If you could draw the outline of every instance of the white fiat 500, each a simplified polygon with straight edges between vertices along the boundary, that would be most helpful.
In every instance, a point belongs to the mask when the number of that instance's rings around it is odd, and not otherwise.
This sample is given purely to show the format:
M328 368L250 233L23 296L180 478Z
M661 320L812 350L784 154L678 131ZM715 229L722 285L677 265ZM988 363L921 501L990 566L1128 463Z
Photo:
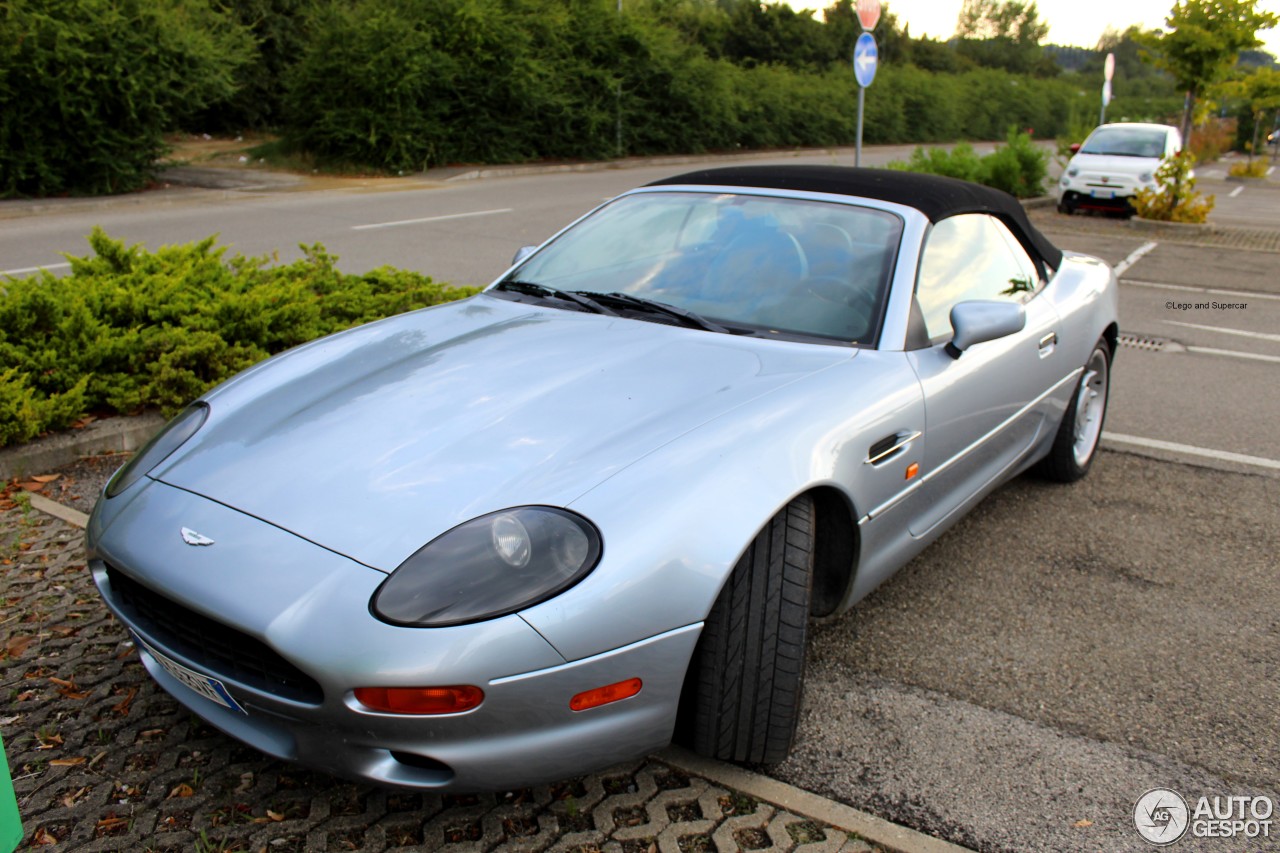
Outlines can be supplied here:
M1115 123L1100 126L1093 131L1081 146L1072 146L1073 156L1058 185L1058 210L1069 215L1079 209L1094 209L1131 211L1130 200L1141 187L1154 187L1155 173L1164 159L1178 153L1183 145L1178 128L1161 124L1135 123Z

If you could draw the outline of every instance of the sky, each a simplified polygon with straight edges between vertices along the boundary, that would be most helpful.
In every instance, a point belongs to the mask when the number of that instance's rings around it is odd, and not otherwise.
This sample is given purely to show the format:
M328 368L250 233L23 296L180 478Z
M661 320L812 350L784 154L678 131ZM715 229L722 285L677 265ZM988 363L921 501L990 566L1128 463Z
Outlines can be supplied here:
M1046 43L1094 47L1107 26L1123 32L1129 25L1136 24L1146 29L1164 28L1164 20L1174 4L1174 0L1036 0L1041 19L1051 25ZM962 0L884 0L900 21L910 25L910 33L913 37L930 36L944 40L953 36ZM1263 48L1280 57L1280 27L1259 33L1265 43ZM789 0L794 9L812 8L820 10L831 3L820 0ZM1280 14L1280 0L1261 0L1256 7L1260 10Z

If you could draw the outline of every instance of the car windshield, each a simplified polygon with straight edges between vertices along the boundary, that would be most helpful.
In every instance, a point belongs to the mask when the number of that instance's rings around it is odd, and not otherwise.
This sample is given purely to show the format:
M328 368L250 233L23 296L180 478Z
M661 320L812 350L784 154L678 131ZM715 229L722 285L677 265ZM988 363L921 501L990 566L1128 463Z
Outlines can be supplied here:
M1105 127L1095 130L1081 148L1079 152L1089 154L1159 158L1164 156L1167 131L1159 128Z
M496 288L528 297L542 293L571 310L587 310L571 300L573 295L596 299L615 313L663 322L676 322L714 331L801 338L818 338L858 344L874 343L903 225L895 214L854 205L739 194L664 191L623 196L577 224L513 271ZM662 310L671 307L693 318Z

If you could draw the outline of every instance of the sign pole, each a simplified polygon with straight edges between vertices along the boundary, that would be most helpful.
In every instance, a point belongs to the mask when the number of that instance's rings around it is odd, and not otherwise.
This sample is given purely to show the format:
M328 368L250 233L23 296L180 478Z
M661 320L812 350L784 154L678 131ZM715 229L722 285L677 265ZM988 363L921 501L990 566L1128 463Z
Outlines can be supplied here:
M865 87L859 86L858 92L857 133L856 139L855 158L855 167L859 167L860 163L862 147L865 92Z
M871 33L880 17L880 0L857 0L856 4L857 14L863 31L858 38L854 48L853 63L856 80L859 86L855 156L855 167L859 167L861 159L864 118L865 90L871 83L875 75L878 58L878 48Z
M1107 108L1112 98L1112 87L1111 82L1113 78L1115 65L1115 60L1114 53L1108 53L1104 63L1104 83L1102 91L1099 125L1105 124L1105 117Z

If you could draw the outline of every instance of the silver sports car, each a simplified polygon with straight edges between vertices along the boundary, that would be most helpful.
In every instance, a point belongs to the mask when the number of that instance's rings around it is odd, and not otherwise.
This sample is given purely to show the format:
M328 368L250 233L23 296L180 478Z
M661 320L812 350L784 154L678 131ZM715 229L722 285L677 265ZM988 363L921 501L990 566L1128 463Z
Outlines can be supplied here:
M130 630L150 675L197 715L264 752L341 775L388 785L456 791L505 788L583 773L681 739L708 756L771 763L788 755L799 710L808 619L849 609L1001 483L1031 467L1064 482L1087 474L1102 430L1117 333L1117 280L1104 262L1056 250L1008 195L959 181L895 172L824 167L749 167L692 172L620 195L561 231L476 297L383 320L302 346L252 368L194 402L112 478L89 523L89 562L101 595Z

